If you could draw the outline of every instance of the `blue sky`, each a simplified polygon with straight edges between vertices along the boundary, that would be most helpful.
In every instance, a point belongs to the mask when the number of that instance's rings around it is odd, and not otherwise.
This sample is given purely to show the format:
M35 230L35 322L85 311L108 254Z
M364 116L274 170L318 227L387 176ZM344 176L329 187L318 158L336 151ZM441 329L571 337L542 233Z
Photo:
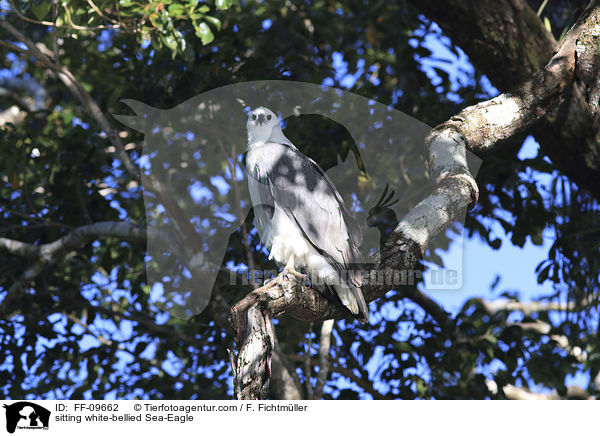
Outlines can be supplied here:
M502 244L499 250L495 250L477 236L470 238L464 237L462 251L459 243L452 244L448 252L440 254L445 263L451 263L462 262L462 285L460 289L454 290L425 290L450 312L455 313L460 309L465 301L474 297L482 297L488 299L498 298L499 294L504 291L518 292L523 301L535 299L553 293L553 288L549 281L538 284L535 270L539 263L547 259L549 250L553 242L553 234L549 230L544 232L543 244L539 246L534 245L529 238L522 248L512 244L509 236L505 234L504 230L497 222L491 225L494 238L501 238ZM528 137L520 153L520 157L536 156L538 145L533 138ZM550 182L546 176L540 176L537 180L541 183ZM493 293L490 289L498 276L499 278Z
M549 248L552 243L552 235L548 232L544 236L543 246L535 246L528 240L523 248L513 246L501 227L494 226L494 236L502 240L501 250L495 250L478 238L466 238L461 250L460 244L453 244L447 253L441 254L444 261L450 263L462 262L462 284L461 289L426 291L448 311L455 313L461 308L465 301L473 297L496 298L504 290L517 291L525 300L532 299L552 293L552 287L547 283L541 285L537 283L535 268L542 260L546 259ZM465 54L458 49L458 55L448 49L445 37L435 33L426 35L424 44L433 52L431 58L419 59L422 67L434 85L440 80L433 67L438 67L447 71L453 84L453 90L472 81L474 70ZM134 334L129 321L123 321L119 330L113 322L102 322L98 321L89 327L95 331L118 340L126 340ZM348 75L348 66L341 53L336 53L333 57L336 76L344 86L351 87L363 72L365 63L357 65L358 73ZM92 283L81 292L93 294L100 287L110 287L115 271L111 271L107 277L97 272L92 278ZM532 138L528 138L520 153L522 157L535 155L538 145ZM177 374L180 361L171 354L168 360L163 363L163 369L170 373ZM82 350L101 345L93 335L89 334L80 343ZM124 368L133 358L131 353L124 350L120 356L121 360L115 371ZM23 67L22 63L14 61L11 70L0 71L2 75L18 73ZM488 81L484 81L484 90L492 96L498 93ZM58 330L67 321L56 313ZM150 346L141 357L152 358L153 350ZM491 285L499 275L501 279L494 291L490 290ZM582 377L573 379L577 383L583 385L586 380ZM72 331L84 333L83 327L75 326ZM459 98L451 92L448 98ZM168 316L164 316L159 322L166 322ZM80 377L86 377L84 371ZM540 177L540 182L547 182Z
M524 247L514 246L499 224L492 224L493 237L503 240L500 250L495 250L478 237L464 238L462 250L459 244L453 244L448 253L440 253L445 263L462 262L462 288L454 290L426 291L450 312L455 313L460 309L465 301L474 297L493 298L503 291L518 291L523 300L529 300L550 294L553 290L549 282L539 285L535 271L538 264L547 258L549 249L553 242L551 232L544 232L544 245L536 246L528 239ZM425 36L423 45L432 51L431 58L420 59L422 68L434 85L441 81L433 67L438 67L448 72L452 84L452 90L473 82L474 69L465 53L458 49L456 54L448 49L449 39L441 34L439 27L434 24L431 28L432 32ZM525 140L522 148L519 152L519 158L536 157L539 145L531 136ZM482 84L485 91L490 97L500 94L491 84L488 79L484 77ZM537 174L537 181L544 184L549 183L549 176ZM491 285L499 275L500 279L493 295L490 290ZM452 98L451 92L447 97Z
M456 313L466 300L475 297L493 298L489 288L499 275L500 277L494 296L505 290L518 291L525 300L537 298L552 292L552 287L547 283L538 285L535 270L538 264L545 259L552 242L552 236L548 231L544 236L544 244L540 246L533 245L529 239L522 248L513 245L500 225L492 225L494 237L502 240L501 250L495 250L477 237L465 238L462 249L460 243L453 243L448 253L439 253L446 264L462 264L462 285L460 289L448 290L425 290L450 312ZM428 34L424 27L415 32L415 37L425 35L423 45L431 51L431 57L418 58L421 67L434 85L440 83L441 79L436 72L434 67L447 71L452 84L448 98L455 100L460 98L452 92L467 84L473 83L475 71L466 54L460 49L455 53L448 48L450 42L448 38L442 35L438 26L433 23ZM333 65L336 71L336 78L344 87L352 87L364 71L364 62L359 61L356 66L357 74L348 74L348 65L344 60L342 53L334 53L333 58ZM536 156L539 146L532 137L528 137L519 153L520 158ZM482 81L483 89L490 97L498 95L497 91L485 76ZM538 174L538 181L544 183L550 182L547 176ZM409 40L413 46L418 45L418 38Z
M455 241L447 252L437 252L442 258L445 265L462 265L462 284L458 289L431 290L421 285L422 290L432 297L449 312L455 314L459 311L467 300L477 297L489 300L501 299L500 295L506 291L518 295L521 301L530 301L555 292L549 280L539 285L537 281L536 267L548 257L548 252L554 241L554 236L549 229L544 232L542 245L534 245L528 237L523 247L515 246L499 224L495 223L491 226L494 239L499 238L502 242L500 249L495 250L477 236ZM452 85L451 90L446 96L451 100L460 101L460 97L453 92L462 86L474 82L474 69L465 53L458 49L456 54L448 49L449 41L435 24L430 29L434 31L425 35L423 45L432 51L431 57L418 59L422 69L434 85L441 83L441 79L436 72L434 66L448 72ZM358 74L348 74L348 66L344 61L341 52L333 56L336 70L336 78L345 86L351 87L361 75L364 69L364 64L357 64ZM527 137L519 153L519 158L531 158L537 155L539 144L531 137ZM590 380L586 374L580 373L566 379L566 384L576 384L585 388ZM488 79L484 77L481 83L486 94L482 99L488 98L498 95L498 91L492 86ZM535 180L542 186L548 186L552 178L546 174L534 173ZM376 355L367 367L374 371L378 367ZM483 372L493 371L499 365L492 365ZM418 37L425 34L424 30L415 32ZM546 388L538 387L540 392L549 392ZM417 45L417 39L412 39L410 44ZM347 381L337 383L343 388Z

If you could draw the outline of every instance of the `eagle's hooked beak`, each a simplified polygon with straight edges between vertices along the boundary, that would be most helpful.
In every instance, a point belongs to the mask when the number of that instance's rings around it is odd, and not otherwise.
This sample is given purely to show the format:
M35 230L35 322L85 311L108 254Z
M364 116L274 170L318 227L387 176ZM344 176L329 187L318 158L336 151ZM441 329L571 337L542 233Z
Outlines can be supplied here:
M265 115L263 114L258 114L257 120L258 124L262 125L265 121Z

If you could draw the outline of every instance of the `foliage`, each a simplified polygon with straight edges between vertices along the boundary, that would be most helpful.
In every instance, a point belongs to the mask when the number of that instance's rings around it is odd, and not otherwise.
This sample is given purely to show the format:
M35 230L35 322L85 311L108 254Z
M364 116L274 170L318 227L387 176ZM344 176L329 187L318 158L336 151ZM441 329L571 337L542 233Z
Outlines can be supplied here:
M438 61L433 68L425 68L433 56L424 39L432 35L458 56L460 50L405 2L365 1L230 1L64 1L11 1L16 12L4 12L4 18L30 38L55 52L106 114L127 112L120 99L135 99L157 108L170 108L199 93L230 83L268 79L297 80L343 88L390 105L432 126L493 93L477 70L464 73L465 81L458 83L451 75L452 66ZM372 323L364 327L348 320L337 322L333 333L332 368L325 391L325 398L501 398L503 385L539 386L565 394L567 376L583 371L590 380L589 393L595 393L594 379L600 369L595 302L598 286L598 203L559 173L546 157L519 158L521 142L504 146L504 152L487 159L479 172L481 199L466 221L467 230L502 253L498 223L514 245L539 244L546 233L556 240L538 271L538 281L552 280L557 290L553 298L576 303L569 316L550 311L527 312L507 309L491 313L480 300L470 300L454 318L457 332L443 331L427 313L394 291L371 305ZM185 323L158 310L145 278L145 245L110 238L93 241L46 269L11 304L0 321L0 390L5 398L130 398L207 399L228 398L231 394L228 350L233 338L215 314L236 303L251 287L228 287L226 274L219 277L214 294L220 298L204 313ZM2 57L12 65L3 74L35 78L48 91L48 109L0 130L0 236L35 244L52 242L78 226L101 221L124 221L145 225L143 193L111 151L112 144L85 107L48 68L11 46L1 45ZM318 329L285 317L277 322L278 341L304 383L317 372ZM241 229L232 236L224 263L247 264L247 246L258 266L272 268L260 246L256 232ZM28 260L0 252L0 288L6 291L27 268ZM335 128L305 120L285 131L293 139L312 135L305 125L317 125L323 140L340 134ZM121 127L120 135L132 160L139 163L142 136ZM314 157L326 167L336 160L325 150L314 150ZM576 345L586 352L587 360L577 359L569 349ZM307 352L313 355L310 375L303 364ZM13 37L3 32L1 40L15 42ZM542 330L528 328L531 324L549 326ZM518 301L518 294L505 294L510 301ZM560 337L570 339L566 350ZM252 229L250 216L244 228Z

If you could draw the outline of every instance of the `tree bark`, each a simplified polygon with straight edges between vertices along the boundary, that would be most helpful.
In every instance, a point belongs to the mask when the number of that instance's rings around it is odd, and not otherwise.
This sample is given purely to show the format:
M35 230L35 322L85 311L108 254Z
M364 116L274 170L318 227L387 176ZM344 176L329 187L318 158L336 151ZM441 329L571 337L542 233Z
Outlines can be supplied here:
M442 29L469 57L474 66L483 72L502 93L517 87L527 78L539 70L555 55L558 44L535 13L524 0L451 0L447 1L431 0L410 0L414 6L439 25ZM532 134L540 144L542 150L566 176L596 197L600 199L600 142L597 112L599 88L596 84L598 80L598 61L597 40L594 30L597 26L593 21L585 20L586 16L594 14L598 3L593 0L577 22L585 27L573 33L574 27L568 32L582 36L562 53L573 60L574 76L571 85L562 93L560 103L544 114L534 126L529 126L527 132Z
M436 185L432 194L420 203L400 221L383 250L376 269L388 273L400 270L405 272L413 268L430 241L461 215L470 204L477 201L478 188L468 169L465 149L487 153L497 144L529 130L543 120L547 121L575 95L583 82L590 96L600 93L597 76L591 73L596 69L600 36L600 0L593 0L566 35L552 58L514 91L465 109L461 113L435 128L426 140L430 174ZM267 391L273 334L265 320L286 314L309 322L345 316L342 308L329 303L315 291L298 282L296 278L282 273L271 283L251 293L231 310L231 321L240 351L237 359L233 364L235 376L234 382L238 398L265 398ZM453 323L443 309L414 288L401 286L406 296L419 304L446 330L454 331ZM369 301L384 295L391 286L364 286L365 299ZM525 4L516 0L511 5L517 8L518 15L530 16ZM596 110L592 100L582 110L595 116ZM582 154L578 154L572 161L581 163ZM598 162L587 162L590 172ZM535 62L529 59L532 69ZM600 193L600 184L595 188Z

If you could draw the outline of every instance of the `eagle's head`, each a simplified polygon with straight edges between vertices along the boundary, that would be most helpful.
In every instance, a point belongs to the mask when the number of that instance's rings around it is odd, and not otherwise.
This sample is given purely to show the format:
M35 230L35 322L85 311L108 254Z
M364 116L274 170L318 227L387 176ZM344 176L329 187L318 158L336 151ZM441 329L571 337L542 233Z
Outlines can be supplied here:
M247 123L248 139L248 145L254 145L267 142L271 137L274 126L280 127L277 115L269 109L265 107L259 107L250 112Z

